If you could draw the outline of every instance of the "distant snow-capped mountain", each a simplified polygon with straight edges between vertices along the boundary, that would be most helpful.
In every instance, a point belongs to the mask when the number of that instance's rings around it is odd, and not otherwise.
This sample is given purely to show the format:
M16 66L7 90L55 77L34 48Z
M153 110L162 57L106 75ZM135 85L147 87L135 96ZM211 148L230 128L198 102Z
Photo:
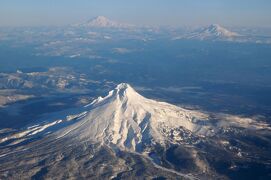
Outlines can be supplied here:
M173 39L190 39L207 40L233 40L236 38L240 37L241 35L235 32L233 32L217 24L212 24L212 25L202 28L199 29L195 31L182 36L176 37Z
M89 21L79 24L78 24L74 26L84 27L88 27L105 28L125 28L132 27L132 25L128 24L121 23L111 20L106 17L102 16L98 16L94 18L89 20Z
M234 37L239 36L239 34L231 31L217 24L213 24L209 26L205 28L204 28L200 31L198 32L200 36L204 38L207 37L205 38L211 37L215 37L213 36L217 37L226 38L230 38Z

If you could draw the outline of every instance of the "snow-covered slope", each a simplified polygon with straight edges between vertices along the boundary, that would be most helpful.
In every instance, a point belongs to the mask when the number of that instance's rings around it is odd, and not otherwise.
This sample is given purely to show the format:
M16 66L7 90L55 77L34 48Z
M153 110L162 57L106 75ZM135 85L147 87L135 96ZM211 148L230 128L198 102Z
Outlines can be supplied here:
M174 39L191 39L208 40L232 40L240 36L238 33L234 32L231 31L217 24L212 24L212 25L200 29L188 34L184 36L177 37Z
M76 137L80 139L88 138L94 141L99 141L108 144L112 144L122 148L133 150L141 150L141 147L156 142L163 145L168 140L166 136L167 130L179 127L183 127L188 130L200 134L206 134L209 127L201 124L209 117L202 113L187 110L165 103L147 99L140 95L128 84L120 84L104 98L99 98L91 104L92 110L87 113L85 117L72 126L68 127L57 134L58 138L65 137Z

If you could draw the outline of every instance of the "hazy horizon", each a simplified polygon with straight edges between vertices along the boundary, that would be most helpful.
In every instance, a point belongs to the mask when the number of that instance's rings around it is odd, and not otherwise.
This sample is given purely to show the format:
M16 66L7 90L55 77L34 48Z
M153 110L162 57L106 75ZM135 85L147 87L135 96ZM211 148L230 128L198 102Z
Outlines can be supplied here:
M41 2L32 0L20 1L19 0L9 1L3 0L5 1L0 2L0 26L59 26L82 22L100 15L105 16L116 21L138 25L171 26L199 26L211 24L221 24L225 26L254 27L271 27L271 1L265 0L254 1L252 0L245 1L221 0L207 0L203 2L197 0L193 1L183 0L179 1L175 0L168 2L161 0L150 0L146 2L141 0L135 2L122 0L114 1L95 0L93 1L80 0L80 1L65 0L54 1L50 0Z

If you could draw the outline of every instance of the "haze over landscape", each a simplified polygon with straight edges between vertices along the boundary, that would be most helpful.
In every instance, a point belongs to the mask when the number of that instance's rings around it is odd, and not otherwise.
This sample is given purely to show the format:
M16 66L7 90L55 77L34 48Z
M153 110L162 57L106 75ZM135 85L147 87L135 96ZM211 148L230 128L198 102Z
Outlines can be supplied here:
M214 0L198 1L179 0L165 1L159 0L141 1L126 1L122 0L110 1L63 0L55 1L14 0L0 2L0 179L176 179L271 179L271 173L271 41L271 2L266 0L252 1Z
M235 0L207 0L203 1L199 0L172 0L168 2L161 0L153 0L145 1L141 0L135 1L115 0L117 1L95 0L90 1L84 0L77 1L69 0L60 0L56 1L50 0L40 2L33 0L22 1L18 0L9 1L5 0L1 2L0 13L0 26L7 26L54 25L65 25L87 20L88 18L103 15L122 22L127 22L138 25L168 25L175 26L194 25L192 26L206 25L216 23L223 24L227 26L239 26L270 27L271 22L270 18L271 14L270 12L271 2L267 0L257 0L259 1L249 0L245 1Z

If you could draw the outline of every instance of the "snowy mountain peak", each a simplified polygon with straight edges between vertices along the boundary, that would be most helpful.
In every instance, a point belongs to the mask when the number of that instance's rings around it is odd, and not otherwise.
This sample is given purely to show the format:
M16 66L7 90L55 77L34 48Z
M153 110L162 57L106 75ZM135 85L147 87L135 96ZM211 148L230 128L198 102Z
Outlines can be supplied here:
M183 39L187 39L206 40L222 40L231 41L235 39L240 37L241 36L237 33L231 31L223 27L218 24L212 24L210 25L196 30L185 35L173 38L174 40Z
M187 110L164 102L148 99L140 95L128 83L120 83L105 97L100 97L87 106L72 108L62 111L49 114L32 125L20 130L5 128L0 131L0 179L9 179L32 178L36 179L56 177L61 180L68 174L77 179L92 177L99 179L138 179L139 175L147 179L156 179L162 177L169 179L227 179L226 174L217 175L216 169L221 167L221 163L227 163L224 170L228 171L233 168L234 172L245 164L265 163L262 159L268 159L270 152L269 148L264 149L263 156L259 153L254 141L259 139L268 146L271 128L269 123L264 123L256 120L223 114L208 114L193 110ZM246 166L245 170L251 170ZM254 166L249 167L253 170Z
M218 37L220 36L221 37L231 37L238 36L238 34L234 32L232 32L223 27L218 24L213 24L205 28L200 32L203 33L211 35Z
M122 83L118 85L116 85L118 86L114 89L121 90L134 89L127 83Z
M212 24L208 27L210 28L217 29L225 29L223 27L218 24Z
M76 26L83 27L88 27L105 28L126 28L131 26L131 25L119 23L111 20L108 18L104 16L98 16L84 23L76 25Z
M221 33L225 31L229 31L218 24L211 24L211 25L205 28L204 30L207 31L215 33Z
M69 138L89 139L107 144L111 146L116 146L123 149L138 151L143 151L144 147L149 146L153 143L165 144L168 142L174 141L181 137L172 138L173 129L179 129L178 132L184 129L188 132L194 132L198 134L206 134L210 127L207 125L203 125L197 124L201 121L205 121L208 116L202 113L183 109L179 107L162 102L151 100L139 95L129 84L123 83L117 86L114 90L110 91L106 97L100 97L93 101L90 105L86 106L86 115L76 123L59 132L57 137L64 137L69 136Z
M107 17L103 16L97 16L95 19L95 20L100 21L110 21Z
M115 93L121 98L126 98L130 97L139 96L139 95L129 84L125 83L122 83L118 85L115 89Z
M113 100L119 101L119 103L127 102L129 99L129 102L136 101L135 99L140 100L138 99L144 98L134 90L129 84L125 83L122 83L118 85L117 84L116 88L111 91L110 91L106 97L99 97L90 104L86 106L98 106L106 101L115 101Z
M103 16L98 16L94 18L87 22L88 25L91 26L103 27L114 26L118 24L114 22Z
M236 116L218 116L219 121L215 121L207 114L197 111L184 109L180 107L163 102L149 99L142 96L138 93L127 83L121 83L104 97L99 97L90 104L86 106L70 110L62 115L54 117L47 123L43 124L34 125L22 131L0 139L0 143L5 143L11 140L21 142L21 139L45 135L52 132L51 137L55 139L62 139L77 142L91 141L104 144L114 148L118 148L131 151L144 152L148 151L147 149L155 144L159 144L166 147L169 144L191 144L196 143L199 138L203 138L208 136L212 136L219 132L223 128L227 128L232 126L258 129L267 127L266 125L258 124L251 119L245 118L240 118Z
M99 97L90 104L81 108L77 108L72 111L67 112L64 118L59 119L59 116L46 124L42 125L35 125L15 134L0 139L0 143L6 142L13 139L18 139L19 143L21 138L44 135L53 131L52 136L55 139L69 139L70 141L83 142L86 140L104 144L114 148L118 148L131 151L144 152L155 144L159 144L166 147L169 144L177 144L186 143L191 144L196 143L199 138L215 135L222 128L226 128L230 126L259 128L266 127L261 124L259 125L251 119L247 119L236 117L227 116L222 118L218 121L214 121L208 114L193 110L189 110L163 102L149 99L142 96L138 93L127 83L121 83L104 97Z
M120 96L124 97L125 96L139 96L139 95L129 84L125 83L122 83L118 85L115 89L116 93Z

